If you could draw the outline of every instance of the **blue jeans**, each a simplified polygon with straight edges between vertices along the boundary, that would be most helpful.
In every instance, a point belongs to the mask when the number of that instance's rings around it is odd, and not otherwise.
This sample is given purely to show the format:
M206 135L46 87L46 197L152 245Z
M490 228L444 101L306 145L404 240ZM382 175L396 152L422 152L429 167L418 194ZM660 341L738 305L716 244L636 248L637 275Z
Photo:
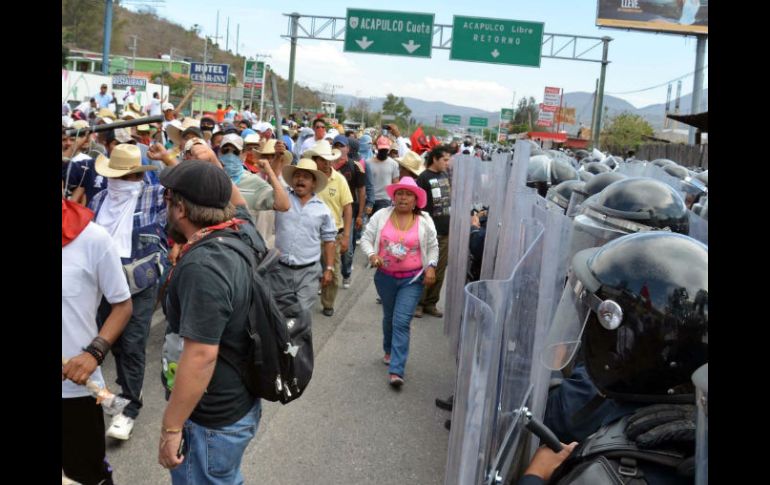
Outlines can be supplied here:
M235 423L219 428L208 428L197 424L188 419L184 424L183 437L185 441L183 452L184 458L182 464L170 472L173 485L238 485L244 483L240 468L243 455L247 446L256 434L261 414L261 403L258 398L255 404L245 416Z
M120 336L111 349L115 359L117 377L116 382L121 388L121 396L131 400L122 412L125 416L136 419L142 406L142 392L145 370L146 350L158 289L158 283L132 296L133 311L129 321ZM99 330L111 312L111 305L103 298L98 311L97 320Z
M375 286L382 300L383 312L383 349L385 353L392 355L388 373L403 376L409 348L410 324L417 305L422 296L424 274L409 284L412 277L404 278L396 278L377 271L374 277Z
M353 213L352 217L353 221L353 227L350 233L349 247L347 252L341 255L341 272L343 279L351 278L353 258L356 247L356 241L360 238L361 234L367 223L367 217L365 214L363 217L361 230L355 230L355 221L358 215L358 206L356 203L353 207Z

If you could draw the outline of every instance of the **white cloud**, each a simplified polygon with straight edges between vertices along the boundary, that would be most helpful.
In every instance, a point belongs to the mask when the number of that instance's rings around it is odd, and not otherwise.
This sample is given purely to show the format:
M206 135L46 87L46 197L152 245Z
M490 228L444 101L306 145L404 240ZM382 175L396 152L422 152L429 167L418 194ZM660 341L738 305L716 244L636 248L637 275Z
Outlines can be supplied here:
M361 71L355 63L351 61L349 56L345 56L335 45L328 43L320 43L316 44L297 44L295 63L295 82L305 85L309 84L311 88L320 89L325 84L345 84L345 80L351 77L357 77L361 75ZM269 52L272 57L267 59L268 64L272 65L282 77L288 77L290 54L290 44L286 43ZM323 73L323 76L318 76L318 73Z

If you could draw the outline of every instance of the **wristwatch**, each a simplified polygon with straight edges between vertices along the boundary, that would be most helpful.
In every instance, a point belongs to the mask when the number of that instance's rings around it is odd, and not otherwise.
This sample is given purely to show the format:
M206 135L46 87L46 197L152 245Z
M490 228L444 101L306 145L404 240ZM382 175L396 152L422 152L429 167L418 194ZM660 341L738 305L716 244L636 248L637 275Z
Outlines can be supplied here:
M327 271L331 271L334 272L334 267L332 266L326 266L325 270Z

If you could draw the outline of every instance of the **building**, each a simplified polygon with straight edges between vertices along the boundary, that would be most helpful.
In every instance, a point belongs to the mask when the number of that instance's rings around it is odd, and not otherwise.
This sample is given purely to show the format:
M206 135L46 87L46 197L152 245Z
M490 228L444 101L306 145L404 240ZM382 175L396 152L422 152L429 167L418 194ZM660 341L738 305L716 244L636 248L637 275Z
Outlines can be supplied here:
M109 74L126 73L136 77L142 77L150 79L155 75L168 72L175 77L189 77L191 63L183 60L172 60L170 56L165 55L160 58L146 58L138 57L134 58L122 56L110 55ZM71 49L67 59L66 69L72 71L96 73L101 73L102 67L102 54L95 52L78 49Z

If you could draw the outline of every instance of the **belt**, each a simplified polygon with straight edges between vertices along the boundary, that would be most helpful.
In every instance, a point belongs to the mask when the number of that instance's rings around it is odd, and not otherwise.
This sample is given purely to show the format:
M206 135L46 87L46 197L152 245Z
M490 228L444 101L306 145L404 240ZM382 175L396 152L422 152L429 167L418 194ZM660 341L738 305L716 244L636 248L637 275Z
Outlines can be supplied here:
M279 264L280 264L293 270L297 270L306 268L317 264L317 262L312 262L307 264L301 265L292 265L279 260Z
M421 272L422 268L417 269L408 271L390 271L379 267L379 271L389 276L396 278L410 278L415 276Z

